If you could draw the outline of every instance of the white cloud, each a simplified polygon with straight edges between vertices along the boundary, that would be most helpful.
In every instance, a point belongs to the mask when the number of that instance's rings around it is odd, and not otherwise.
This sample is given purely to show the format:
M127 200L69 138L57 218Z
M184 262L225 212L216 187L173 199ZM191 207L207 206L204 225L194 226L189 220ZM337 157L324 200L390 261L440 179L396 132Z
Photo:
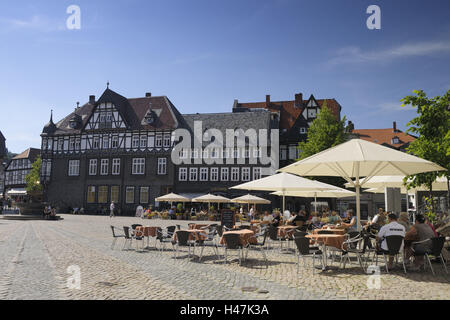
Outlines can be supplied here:
M0 23L6 28L13 30L28 30L51 31L60 30L65 29L63 25L51 21L47 18L39 15L34 15L30 18L26 19L20 19L12 18L14 19L6 18L0 18Z
M387 62L398 58L402 58L418 56L429 56L441 53L450 52L450 41L431 41L427 42L407 43L394 47L377 51L362 51L360 47L355 46L351 46L338 49L336 55L328 61L328 64L333 65L341 64L375 62Z

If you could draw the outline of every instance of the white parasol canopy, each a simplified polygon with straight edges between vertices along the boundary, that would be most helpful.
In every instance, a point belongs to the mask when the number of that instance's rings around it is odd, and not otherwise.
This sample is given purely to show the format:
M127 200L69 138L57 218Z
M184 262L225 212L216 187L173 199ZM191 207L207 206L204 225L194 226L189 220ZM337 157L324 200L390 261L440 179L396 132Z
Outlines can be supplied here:
M396 175L403 176L426 172L446 170L444 168L432 162L386 147L360 139L353 139L296 162L279 170L279 171L292 173L305 176L338 176L342 177L354 187L356 188L356 204L358 224L358 230L361 230L360 219L360 188L365 184L367 180L374 176L387 175ZM360 177L365 177L361 182ZM352 178L356 179L354 182Z
M262 204L268 204L272 203L270 201L250 194L248 194L246 195L231 199L230 201L232 202L239 203L243 203Z
M395 188L401 188L402 193L406 193L406 188L403 184L403 176L375 176L370 178L364 183L364 187L379 189L383 191L379 193L384 193L384 189L384 188L388 187ZM436 191L443 191L447 190L447 177L439 177L432 183L432 189ZM412 191L427 191L427 187L423 186L418 187L409 189ZM353 187L351 183L346 183L345 186L348 187ZM360 178L360 185L364 179Z
M318 181L312 180L298 176L294 174L285 173L281 173L275 174L270 176L255 180L235 186L231 187L233 189L253 190L266 191L281 191L283 198L283 213L285 210L285 200L286 192L292 191L313 190L321 191L324 190L336 189L340 189L340 188L324 183Z
M208 212L209 210L211 201L213 203L226 203L230 202L230 199L227 198L219 195L215 195L208 193L208 194L194 198L193 197L192 202L199 202L208 203Z
M155 199L156 201L161 202L189 202L192 200L190 199L174 193L170 193L156 198Z
M300 191L289 191L285 193L285 196L300 197L306 197L310 198L314 197L315 201L314 200L315 206L315 210L317 213L317 197L328 198L337 198L352 197L356 195L356 193L344 189L338 188L336 189L331 190L313 191L308 190ZM270 194L281 196L283 195L281 192L277 191Z

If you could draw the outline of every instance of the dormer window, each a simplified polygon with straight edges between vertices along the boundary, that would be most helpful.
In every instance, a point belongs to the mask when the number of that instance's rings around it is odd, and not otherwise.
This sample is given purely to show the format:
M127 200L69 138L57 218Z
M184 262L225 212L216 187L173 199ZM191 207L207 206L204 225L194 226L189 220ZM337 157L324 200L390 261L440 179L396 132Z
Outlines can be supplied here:
M315 118L316 116L316 109L314 108L309 108L307 112L308 112L307 116L309 117L307 118Z
M306 128L305 127L301 127L300 130L300 134L306 134Z
M399 144L400 142L399 138L398 137L394 137L391 139L391 143L394 144Z

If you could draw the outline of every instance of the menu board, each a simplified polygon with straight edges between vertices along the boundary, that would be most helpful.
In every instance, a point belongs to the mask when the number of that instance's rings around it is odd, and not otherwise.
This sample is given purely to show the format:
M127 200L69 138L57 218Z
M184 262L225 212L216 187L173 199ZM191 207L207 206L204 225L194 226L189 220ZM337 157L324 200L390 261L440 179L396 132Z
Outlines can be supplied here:
M234 227L235 223L235 214L233 210L227 209L222 209L221 212L221 225L231 229L232 228Z

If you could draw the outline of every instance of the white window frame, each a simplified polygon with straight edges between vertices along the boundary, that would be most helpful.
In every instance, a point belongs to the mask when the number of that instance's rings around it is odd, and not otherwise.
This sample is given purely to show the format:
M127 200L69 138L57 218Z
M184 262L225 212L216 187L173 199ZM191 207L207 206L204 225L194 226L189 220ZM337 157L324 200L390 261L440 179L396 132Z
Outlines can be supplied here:
M198 168L189 168L189 181L197 181L198 179Z
M100 137L96 136L97 137L93 137L92 149L99 149L100 143Z
M250 167L242 167L241 174L241 181L250 181L251 179L250 171Z
M145 158L133 158L132 161L132 175L144 175L145 173Z
M102 149L109 149L109 145L110 145L109 141L109 137L108 135L104 135L102 138Z
M68 175L71 176L79 176L80 160L69 160L68 163ZM47 167L47 163L45 161L45 163Z
M180 167L179 170L178 180L181 181L187 181L188 173L188 171L186 167Z
M149 203L150 193L150 188L145 186L141 186L139 189L139 203L143 203L144 204ZM145 190L146 188L147 195L147 199L143 199L146 201L143 201L142 196L143 190Z
M262 171L260 167L253 167L253 180L256 180L261 178L261 173Z
M167 174L167 158L158 158L157 161L157 174L159 175L163 175Z
M163 138L163 147L165 147L166 148L171 146L171 135L169 134L165 134Z
M109 159L101 159L100 164L100 175L108 175L109 167Z
M162 135L156 135L155 140L155 147L157 148L161 148L162 146Z
M119 158L113 158L112 161L112 167L111 174L114 175L120 175L120 167L121 159Z
M239 181L239 167L232 167L231 170L231 181Z
M137 135L133 135L132 138L132 148L139 148L140 144L140 137Z
M119 144L119 137L117 136L112 136L111 141L111 148L118 148Z
M139 143L141 148L145 148L147 147L147 143L148 139L147 136L142 136L141 134L140 139L140 143Z
M126 186L125 195L125 203L130 204L136 203L135 202L135 187L133 186ZM129 190L130 192L132 189L132 196L133 194L132 198L133 197L132 201L129 201L128 194Z
M222 167L221 170L221 181L228 181L229 179L229 168L227 167Z
M217 167L212 167L210 171L210 180L213 181L218 181L219 179L219 168Z
M208 168L206 167L201 167L200 170L199 177L199 181L208 181Z
M97 159L89 159L89 170L88 174L94 176L92 175L97 175Z

